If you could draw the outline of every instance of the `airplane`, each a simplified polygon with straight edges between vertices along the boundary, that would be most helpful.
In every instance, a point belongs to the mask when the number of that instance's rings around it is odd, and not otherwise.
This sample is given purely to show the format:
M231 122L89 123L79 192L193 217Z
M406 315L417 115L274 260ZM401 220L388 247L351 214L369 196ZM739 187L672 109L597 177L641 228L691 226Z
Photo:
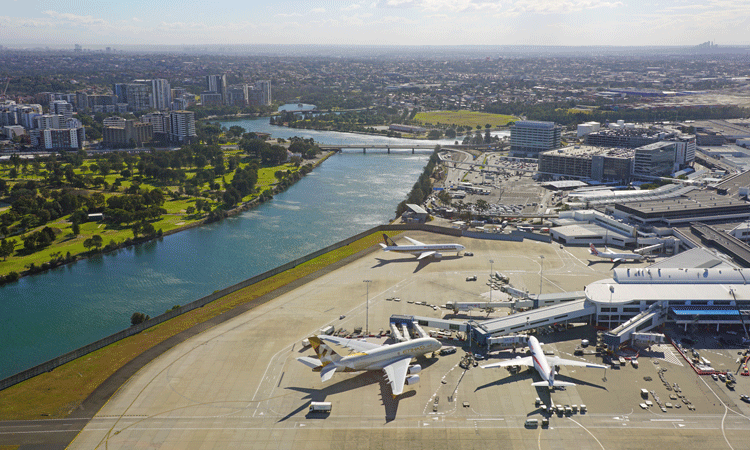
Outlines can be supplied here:
M602 258L609 259L613 262L618 262L626 260L634 260L639 261L643 259L644 255L632 253L620 253L612 252L605 246L605 251L598 251L591 242L590 245L590 254L597 257Z
M298 361L312 368L315 373L319 371L323 382L330 380L335 372L351 372L371 370L383 370L389 382L394 397L403 393L404 385L416 384L419 380L417 373L421 371L421 366L417 364L411 365L411 361L414 357L439 350L441 346L440 342L435 339L426 337L388 345L381 345L360 340L349 339L332 336L313 336L308 339L317 354L317 358L307 357L298 357ZM346 356L342 356L336 353L327 343L353 351Z
M532 387L547 386L552 389L555 387L568 386L575 386L575 383L558 381L555 381L554 376L556 375L555 366L568 365L595 368L607 368L607 366L589 363L585 361L569 360L556 357L547 358L544 354L540 342L533 336L528 337L528 346L532 356L524 357L520 357L496 363L480 366L484 369L498 367L504 367L516 365L524 365L534 367L541 377L543 381L539 382L533 382Z
M441 258L443 255L437 251L455 251L457 255L465 248L463 245L457 244L425 244L408 237L404 237L414 245L405 245L399 246L389 237L383 233L384 243L380 243L380 245L384 251L390 251L406 253L410 253L417 256L417 261L433 255L436 258Z

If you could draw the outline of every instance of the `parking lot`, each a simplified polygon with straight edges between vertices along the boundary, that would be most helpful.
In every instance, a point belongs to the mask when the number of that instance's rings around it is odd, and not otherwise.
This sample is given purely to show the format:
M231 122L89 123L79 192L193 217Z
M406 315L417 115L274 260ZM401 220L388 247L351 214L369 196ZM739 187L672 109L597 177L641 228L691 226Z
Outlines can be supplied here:
M327 325L350 330L368 325L372 333L388 328L388 318L394 314L440 317L454 313L430 306L453 301L486 300L490 267L509 276L511 285L538 293L541 271L539 255L544 255L543 292L573 291L610 275L612 263L589 263L587 249L534 242L497 242L413 232L407 235L426 243L460 243L475 256L446 256L441 260L420 262L408 256L376 251L178 345L145 367L116 393L71 445L70 449L193 448L374 449L394 446L424 448L622 449L694 445L709 448L745 448L750 434L750 406L739 401L739 393L750 392L750 381L741 376L734 393L708 377L699 377L667 346L655 348L640 357L638 369L629 364L612 370L562 367L559 378L579 385L552 392L529 385L538 380L533 370L512 374L507 369L460 368L459 363L469 349L463 341L445 341L459 350L454 354L421 357L421 381L394 399L381 372L336 373L330 382L322 383L318 374L294 359L315 354L299 342ZM539 337L544 349L567 359L578 358L599 362L593 355L573 355L582 338L596 340L594 327L581 325ZM640 389L653 390L663 401L671 395L658 375L661 368L668 383L677 383L696 411L685 408L641 409ZM545 418L535 398L544 404L587 405L587 413L553 414L548 427L525 427L527 418ZM310 401L332 402L330 414L308 413ZM489 353L484 364L515 355L507 350ZM727 366L731 368L731 350L718 349ZM479 321L488 314L474 311L465 315ZM466 282L467 277L477 275L477 282ZM508 314L505 309L492 315Z

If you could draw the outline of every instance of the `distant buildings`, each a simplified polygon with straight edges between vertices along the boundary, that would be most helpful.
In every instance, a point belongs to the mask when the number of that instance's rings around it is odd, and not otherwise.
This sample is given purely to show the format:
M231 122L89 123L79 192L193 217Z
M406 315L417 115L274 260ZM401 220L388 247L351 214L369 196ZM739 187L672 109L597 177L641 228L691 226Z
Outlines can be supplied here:
M518 157L537 157L539 153L561 147L561 135L562 127L552 122L528 121L518 121L511 127L510 150L510 155Z

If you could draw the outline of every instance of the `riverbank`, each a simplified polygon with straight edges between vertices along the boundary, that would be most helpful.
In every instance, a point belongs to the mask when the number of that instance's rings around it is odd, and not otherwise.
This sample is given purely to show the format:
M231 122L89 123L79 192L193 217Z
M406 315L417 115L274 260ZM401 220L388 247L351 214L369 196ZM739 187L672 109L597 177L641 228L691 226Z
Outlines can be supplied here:
M10 271L0 276L0 286L16 282L24 277L44 273L54 269L96 256L114 253L122 249L140 245L161 239L161 238L236 215L253 208L273 198L273 196L284 191L299 181L307 173L303 173L300 177L289 183L276 183L270 190L270 195L259 195L231 209L223 211L220 217L214 214L210 214L206 217L197 220L181 216L179 221L167 220L165 232L160 228L151 235L125 237L124 233L130 233L129 229L119 231L113 235L107 235L109 242L101 247L90 250L75 253L75 249L82 246L71 242L71 238L65 239L59 243L65 246L57 245L46 248L43 255L33 253L15 264L27 269L18 271L10 270L8 264L3 268ZM310 163L313 170L334 153L326 152ZM88 227L97 225L91 222L82 226ZM74 236L77 241L83 241L82 237ZM190 200L181 200L181 204L187 204Z

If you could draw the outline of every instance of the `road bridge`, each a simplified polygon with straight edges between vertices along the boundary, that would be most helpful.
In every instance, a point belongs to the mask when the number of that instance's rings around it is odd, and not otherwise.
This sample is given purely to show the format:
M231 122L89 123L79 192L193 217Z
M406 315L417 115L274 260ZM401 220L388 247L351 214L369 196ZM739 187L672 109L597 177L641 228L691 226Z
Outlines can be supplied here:
M389 155L392 151L401 150L411 150L412 155L418 151L423 151L433 152L439 144L424 143L402 144L381 144L359 143L348 143L344 144L327 144L319 145L320 150L343 152L344 149L362 149L362 153L367 153L367 150L385 150ZM440 145L441 150L455 150L466 149L489 150L495 149L491 146L485 145Z

